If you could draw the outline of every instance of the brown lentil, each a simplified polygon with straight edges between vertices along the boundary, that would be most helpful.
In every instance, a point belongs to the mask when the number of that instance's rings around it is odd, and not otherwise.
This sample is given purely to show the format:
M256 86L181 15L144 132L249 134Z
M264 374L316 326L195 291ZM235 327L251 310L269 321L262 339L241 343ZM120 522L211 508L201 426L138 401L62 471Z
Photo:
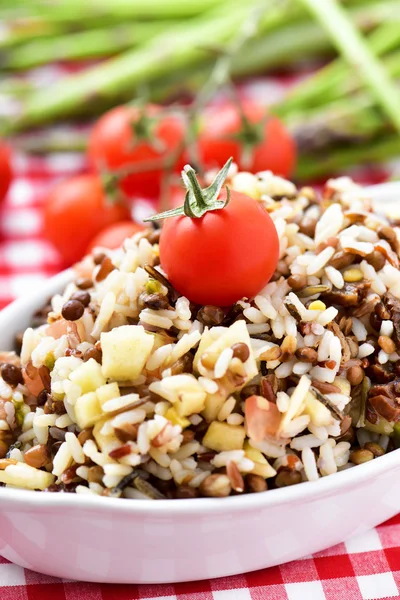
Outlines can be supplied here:
M357 465L373 460L374 456L374 455L370 450L366 449L358 449L351 452L349 459L349 461L356 465Z
M206 305L199 310L197 314L197 319L204 325L210 327L220 325L224 319L224 311L219 307L214 306L210 305Z
M34 446L28 450L24 453L24 459L27 464L32 467L36 468L40 468L44 466L49 462L50 458L50 454L47 446L43 444L39 444Z
M107 255L102 262L101 266L95 278L97 282L100 282L104 280L115 268L111 260Z
M348 369L348 370L346 375L347 379L352 386L354 386L359 385L362 381L364 377L364 373L362 368L359 366L353 366Z
M93 282L91 279L87 278L80 278L76 280L75 285L80 289L85 290L90 288L93 287Z
M87 429L83 429L78 435L78 440L82 446L88 440L94 439L93 438L93 428L89 428Z
M76 300L69 300L63 305L61 313L63 318L69 321L75 321L81 318L84 312L84 306L80 301Z
M194 431L187 429L185 429L182 433L182 444L185 444L193 441L195 436Z
M305 275L292 275L288 278L287 282L289 285L293 290L297 291L303 288L307 285L307 276Z
M317 351L312 348L304 347L305 348L301 348L297 349L295 354L297 359L303 362L311 363L316 364L318 361L318 356Z
M285 487L293 485L300 483L302 479L301 475L299 471L283 468L277 475L275 479L275 483L276 487L280 488L281 487Z
M189 499L198 497L198 493L197 489L192 487L189 485L179 485L181 486L177 486L176 495L175 497L178 499Z
M364 444L364 449L365 449L371 452L376 458L385 454L385 450L378 443L374 442L368 442Z
M91 347L93 348L89 348L84 352L83 357L84 362L86 362L90 359L93 358L93 359L100 364L102 363L102 350L95 347Z
M231 484L229 479L227 475L221 474L211 474L203 480L199 487L199 490L202 495L208 497L226 497L230 495L231 491Z
M314 387L319 391L324 394L335 393L341 393L341 389L337 386L333 384L325 382L323 382L313 379L312 382L312 386Z
M87 479L89 483L95 482L96 483L101 483L104 475L103 467L97 465L96 466L90 467L88 471Z
M75 292L71 297L71 300L76 300L80 302L85 308L89 305L91 298L90 293L89 293L85 291L77 291L79 292Z
M382 239L387 240L391 245L396 243L397 241L397 237L395 232L391 227L387 226L383 226L378 229L378 236Z
M377 271L381 270L384 266L386 262L386 258L385 257L382 253L376 250L366 257L367 262Z
M266 480L259 475L249 473L246 477L246 482L248 487L251 492L257 493L262 492L267 490L267 484Z
M106 254L104 253L95 253L93 257L93 261L95 265L100 265L106 257Z
M21 368L15 365L8 363L6 363L1 366L1 375L4 381L12 386L15 386L24 382Z
M244 343L240 342L241 343L236 343L232 346L233 354L233 358L237 358L243 363L247 361L250 355L250 351L248 345Z
M378 343L382 350L388 354L391 354L395 352L396 348L394 341L389 337L384 335L380 335L378 339Z

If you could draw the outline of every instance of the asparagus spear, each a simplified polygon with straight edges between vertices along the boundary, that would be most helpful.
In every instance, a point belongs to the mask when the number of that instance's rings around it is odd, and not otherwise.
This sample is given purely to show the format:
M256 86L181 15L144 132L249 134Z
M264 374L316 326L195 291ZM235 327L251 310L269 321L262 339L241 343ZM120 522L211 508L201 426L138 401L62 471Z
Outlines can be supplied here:
M374 140L368 145L363 144L350 146L347 144L341 147L338 147L325 155L318 154L308 154L304 153L300 155L296 171L296 178L301 181L312 181L313 179L342 172L352 166L382 163L399 156L400 146L398 134L392 134L392 135Z
M75 22L88 17L104 18L110 16L137 19L152 19L157 14L157 20L162 19L186 17L193 17L219 5L221 0L190 0L185 2L181 0L106 0L61 0L49 2L30 0L29 5L29 14L36 16L40 16L52 22Z
M206 16L193 20L182 26L177 26L156 37L147 45L124 53L118 57L73 76L69 77L49 88L36 92L24 103L21 115L10 125L10 130L19 130L67 115L73 114L84 103L112 99L122 92L133 89L139 85L153 81L169 72L191 65L195 66L209 57L209 52L206 48L210 41L226 44L239 26L254 3L250 2L248 6L236 5L234 10L226 11L229 2Z
M295 109L300 109L304 106L310 106L324 104L327 100L331 101L353 91L359 87L360 81L352 76L345 61L339 57L318 71L304 82L299 84L289 96L277 107L279 115L283 117ZM379 27L368 36L368 42L371 50L378 56L382 56L399 46L400 38L400 28L396 22L384 21ZM400 9L400 3L396 2L398 11Z
M391 121L396 129L400 133L400 97L389 76L378 60L370 50L360 34L345 12L335 0L325 0L321 2L317 0L302 0L303 4L308 7L331 37L332 41L350 65L359 74Z
M71 60L84 59L112 55L128 48L142 44L165 29L165 22L159 21L152 22L140 22L132 24L118 25L114 28L97 29L73 33L46 39L38 39L17 47L3 57L2 62L4 68L17 70L30 68L58 60Z

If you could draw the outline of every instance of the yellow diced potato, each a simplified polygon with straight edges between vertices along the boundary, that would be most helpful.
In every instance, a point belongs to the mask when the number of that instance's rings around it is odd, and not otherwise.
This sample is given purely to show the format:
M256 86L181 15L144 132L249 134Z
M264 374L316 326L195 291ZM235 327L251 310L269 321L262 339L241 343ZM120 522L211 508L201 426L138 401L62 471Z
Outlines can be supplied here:
M311 420L312 424L319 427L322 426L327 426L332 424L332 415L331 411L310 392L306 396L305 408L304 406L303 414L309 415Z
M210 344L206 346L201 342L194 358L194 369L198 368L199 361L206 350L208 354L219 356L224 349L232 347L235 343L245 343L248 347L250 351L249 357L245 363L243 363L246 375L244 381L240 387L242 387L249 381L258 374L257 364L251 349L251 342L245 321L239 320L232 324L223 334ZM207 343L209 341L207 337Z
M95 423L93 430L93 436L100 450L104 452L110 449L113 445L117 447L121 445L121 441L117 437L111 427L110 429L111 433L107 434L101 433L101 431L106 423L110 421L110 417L103 417Z
M245 437L245 429L241 426L230 425L226 423L214 421L210 424L202 442L204 446L218 452L242 449Z
M186 417L183 417L179 415L174 407L170 407L166 412L164 416L167 419L174 425L178 425L182 427L182 429L189 427L191 423L190 422Z
M217 416L224 403L228 397L229 393L223 390L219 390L216 394L207 394L204 410L203 409L202 414L207 422L211 422L217 419Z
M335 377L333 384L340 388L342 394L349 396L350 396L351 389L351 385L347 378L341 377Z
M0 470L0 482L17 487L26 488L33 490L44 490L55 482L55 476L52 474L35 468L23 463L14 465L10 465L4 470Z
M97 389L96 393L101 406L109 400L116 398L120 396L120 391L117 383L113 382L112 383L106 384Z
M102 409L96 392L90 392L83 395L77 399L75 406L75 411L76 421L79 427L82 429L93 426L102 416Z
M73 382L80 386L83 395L84 394L94 391L98 388L106 383L106 381L102 374L102 370L101 365L92 358L70 373L69 379Z
M164 398L173 404L179 416L184 417L192 414L201 412L204 408L206 396L206 392L193 375L189 374L180 374L166 377L160 381L153 382L149 387L149 390Z
M193 367L196 372L198 369L198 363L202 355L207 351L209 346L214 342L214 340L210 333L209 329L206 328L203 332L198 348L193 361Z
M138 378L142 371L151 353L154 343L154 336L147 333L143 327L138 325L127 325L115 328L109 332L105 332L101 333L102 360L102 372L104 377L122 381L134 380Z
M275 469L270 465L268 461L260 451L254 448L247 441L244 446L245 454L246 457L254 462L254 467L251 472L264 478L272 477L276 475Z

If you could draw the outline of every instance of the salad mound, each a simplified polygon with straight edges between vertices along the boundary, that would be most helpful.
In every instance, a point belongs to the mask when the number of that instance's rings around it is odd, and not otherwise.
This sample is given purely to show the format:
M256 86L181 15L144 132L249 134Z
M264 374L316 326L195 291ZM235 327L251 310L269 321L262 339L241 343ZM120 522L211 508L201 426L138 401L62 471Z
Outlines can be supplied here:
M240 297L230 306L196 302L179 292L179 275L172 285L167 268L163 271L159 240L170 225L137 233L116 250L96 249L75 267L75 279L34 316L33 325L24 332L19 353L1 353L0 404L0 481L3 485L38 490L141 499L221 497L288 486L318 479L376 458L397 446L400 415L400 289L399 250L400 228L391 225L385 217L374 213L364 190L346 177L328 181L320 194L309 188L297 189L294 184L264 171L253 176L230 167L227 182L231 195L243 195L275 225L263 238L258 228L254 256L244 256L250 266L279 237L279 255L274 273L252 297ZM240 293L244 270L237 285L234 263L221 280L217 295ZM180 212L174 219L199 219L202 224L232 206L212 197L213 213L199 216ZM183 255L187 272L199 266Z

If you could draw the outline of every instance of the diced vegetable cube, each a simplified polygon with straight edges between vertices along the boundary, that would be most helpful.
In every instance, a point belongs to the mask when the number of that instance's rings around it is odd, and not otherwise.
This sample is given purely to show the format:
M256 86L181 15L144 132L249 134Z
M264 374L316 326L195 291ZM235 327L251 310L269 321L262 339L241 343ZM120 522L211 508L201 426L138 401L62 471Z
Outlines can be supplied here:
M0 482L10 485L35 490L44 490L55 482L55 476L52 474L35 468L23 463L20 463L15 465L10 465L4 470L0 470Z
M245 437L245 427L232 425L222 422L215 421L210 424L202 442L204 446L218 452L242 449Z
M75 411L76 421L79 427L82 429L93 426L102 416L102 409L96 392L90 392L83 395L77 399L75 406Z
M309 415L311 420L312 424L316 426L327 426L332 424L332 415L331 411L310 392L306 395L306 401L304 409L304 414Z
M190 374L181 374L163 378L161 381L156 381L149 386L149 390L164 398L173 404L176 411L181 418L192 414L201 412L205 406L206 393L195 377Z
M83 394L94 391L107 382L102 374L101 364L97 363L95 359L91 358L76 369L70 373L69 379L73 382L80 386Z
M179 415L174 407L170 407L166 412L164 416L167 419L174 425L178 425L182 427L182 429L183 429L190 426L190 421L185 417L183 417Z
M264 478L272 477L276 475L275 469L269 464L267 460L261 452L250 445L249 442L246 442L244 447L245 451L245 456L249 459L253 461L255 465L251 472L251 473L259 475Z
M109 400L119 397L120 395L118 384L114 382L110 383L102 386L96 390L97 396L101 406Z
M134 380L138 378L142 371L152 350L154 343L154 336L147 333L142 326L134 325L127 325L115 328L109 332L103 332L101 335L101 344L103 356L102 363L102 372L104 377L122 381Z

